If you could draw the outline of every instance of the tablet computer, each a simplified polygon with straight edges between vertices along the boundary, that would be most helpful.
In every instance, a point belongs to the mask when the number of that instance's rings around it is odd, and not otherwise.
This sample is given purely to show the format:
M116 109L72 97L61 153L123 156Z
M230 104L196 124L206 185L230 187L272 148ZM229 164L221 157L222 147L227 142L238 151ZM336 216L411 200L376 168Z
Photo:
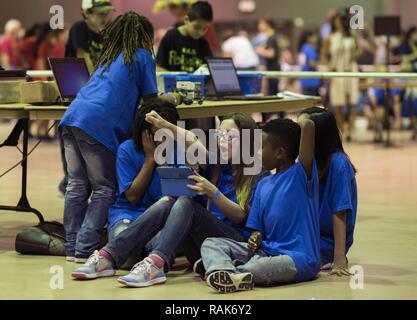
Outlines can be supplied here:
M190 189L186 185L194 185L196 181L188 179L189 176L196 174L192 169L186 166L177 167L171 166L162 166L157 168L157 171L160 176L161 180L161 190L163 196L171 196L173 197L188 196L192 197L197 195L196 191Z

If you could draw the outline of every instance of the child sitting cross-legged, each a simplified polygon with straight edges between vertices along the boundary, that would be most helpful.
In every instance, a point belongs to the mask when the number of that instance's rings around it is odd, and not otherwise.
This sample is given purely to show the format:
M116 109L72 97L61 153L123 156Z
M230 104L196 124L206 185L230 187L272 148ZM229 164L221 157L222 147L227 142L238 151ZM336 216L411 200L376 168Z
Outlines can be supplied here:
M315 126L314 122L305 117L300 120L300 125L290 120L274 120L266 124L263 129L262 162L264 169L271 170L276 169L276 174L265 178L259 183L248 218L246 227L254 231L248 242L239 242L224 238L207 238L202 246L201 253L208 285L221 293L226 293L241 290L250 290L256 285L264 286L313 280L320 269L319 196L319 180L314 157ZM262 237L262 242L258 241Z

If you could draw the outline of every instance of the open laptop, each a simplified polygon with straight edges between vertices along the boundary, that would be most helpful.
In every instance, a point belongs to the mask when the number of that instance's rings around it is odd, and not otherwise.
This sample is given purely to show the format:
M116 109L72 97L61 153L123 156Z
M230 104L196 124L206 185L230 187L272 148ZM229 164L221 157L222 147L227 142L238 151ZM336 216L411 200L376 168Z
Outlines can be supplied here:
M61 104L65 105L69 105L75 98L80 90L90 79L90 75L84 59L76 58L48 58L49 63L55 78L60 94Z
M237 72L232 59L230 58L215 58L206 58L207 63L212 80L215 92L218 99L231 100L267 100L282 99L282 97L274 95L275 96L266 96L254 95L244 96L239 81Z

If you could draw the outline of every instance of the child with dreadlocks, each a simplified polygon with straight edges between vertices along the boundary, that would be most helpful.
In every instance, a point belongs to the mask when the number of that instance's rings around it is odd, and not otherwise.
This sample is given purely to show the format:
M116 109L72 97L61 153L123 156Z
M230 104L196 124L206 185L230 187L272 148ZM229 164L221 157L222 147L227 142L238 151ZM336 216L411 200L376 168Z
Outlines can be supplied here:
M116 153L119 145L127 139L133 125L136 110L142 98L145 101L156 96L157 90L155 63L153 57L153 27L148 19L133 12L129 12L120 16L103 30L103 50L95 71L87 85L82 89L69 107L59 125L62 134L68 168L69 179L64 206L64 224L66 232L66 253L68 261L84 262L99 247L103 228L106 222L109 208L115 201L116 179ZM177 105L181 97L176 94L163 97L167 101Z

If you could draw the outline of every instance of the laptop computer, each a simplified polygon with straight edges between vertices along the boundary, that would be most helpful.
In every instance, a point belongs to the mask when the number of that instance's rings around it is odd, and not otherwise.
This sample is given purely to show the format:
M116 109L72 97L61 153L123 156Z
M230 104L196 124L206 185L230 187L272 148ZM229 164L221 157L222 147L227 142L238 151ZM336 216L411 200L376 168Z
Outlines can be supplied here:
M49 63L57 84L60 94L61 104L65 105L69 105L75 98L80 90L90 79L90 75L84 59L78 58L48 58Z
M231 58L219 58L206 58L207 63L212 80L213 84L214 90L218 99L229 100L269 100L282 99L282 97L276 95L272 96L249 95L243 95L238 76L235 66Z

